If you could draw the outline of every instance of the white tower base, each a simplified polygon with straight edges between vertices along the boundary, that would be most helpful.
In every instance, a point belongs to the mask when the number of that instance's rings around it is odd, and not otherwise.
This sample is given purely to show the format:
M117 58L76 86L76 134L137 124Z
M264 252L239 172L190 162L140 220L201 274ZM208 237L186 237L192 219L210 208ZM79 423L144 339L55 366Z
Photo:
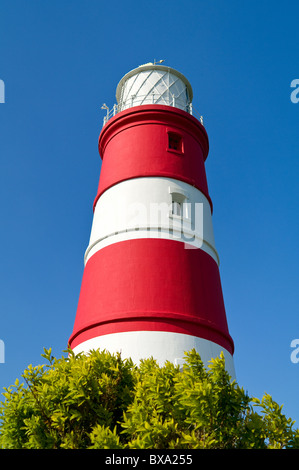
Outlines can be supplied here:
M214 342L204 339L179 333L155 331L134 331L130 332L114 333L96 337L88 340L80 344L73 349L75 354L82 352L86 353L93 349L107 350L112 353L120 352L122 359L131 358L137 366L142 358L148 358L152 356L160 366L163 366L168 359L176 365L181 365L185 362L184 353L194 348L200 355L200 356L206 368L209 364L212 358L219 357L222 350L225 358L226 369L231 376L232 380L236 380L233 358L229 352ZM119 348L120 343L123 346ZM142 356L139 354L142 350Z

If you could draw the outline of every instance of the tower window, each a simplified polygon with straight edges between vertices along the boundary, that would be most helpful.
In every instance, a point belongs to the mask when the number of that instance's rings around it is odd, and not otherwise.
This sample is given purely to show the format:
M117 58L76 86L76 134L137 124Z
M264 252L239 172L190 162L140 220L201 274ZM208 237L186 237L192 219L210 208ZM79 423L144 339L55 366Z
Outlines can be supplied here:
M186 198L184 195L177 193L172 193L172 208L171 206L172 211L172 215L180 217L183 217L187 215L185 214L184 213L185 206L184 203L186 202Z
M182 202L173 201L172 204L172 214L178 216L182 216L183 211Z
M173 150L182 153L183 151L183 140L181 135L171 132L169 132L168 135L168 148L169 150Z
M191 214L190 203L188 203L190 197L187 191L177 185L169 186L168 190L170 195L169 217L173 219L180 219L186 221L190 221Z

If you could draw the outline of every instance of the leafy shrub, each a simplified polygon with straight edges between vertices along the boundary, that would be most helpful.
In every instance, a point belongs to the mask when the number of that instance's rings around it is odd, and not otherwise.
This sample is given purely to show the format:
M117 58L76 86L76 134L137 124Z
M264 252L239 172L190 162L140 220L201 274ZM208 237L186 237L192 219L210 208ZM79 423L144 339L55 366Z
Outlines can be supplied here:
M24 383L17 382L4 390L4 400L0 405L0 448L11 448L56 449L60 448L77 449L99 448L114 449L139 449L254 448L299 448L299 431L293 429L294 422L283 415L282 408L267 394L260 400L251 397L226 373L224 355L211 361L208 370L204 366L199 355L193 350L186 354L186 361L182 369L168 362L161 368L152 358L143 360L138 367L130 360L122 360L119 354L114 355L104 351L94 350L87 354L74 355L70 350L67 356L56 360L51 354L51 350L44 350L43 358L47 361L46 365L30 366L23 372Z

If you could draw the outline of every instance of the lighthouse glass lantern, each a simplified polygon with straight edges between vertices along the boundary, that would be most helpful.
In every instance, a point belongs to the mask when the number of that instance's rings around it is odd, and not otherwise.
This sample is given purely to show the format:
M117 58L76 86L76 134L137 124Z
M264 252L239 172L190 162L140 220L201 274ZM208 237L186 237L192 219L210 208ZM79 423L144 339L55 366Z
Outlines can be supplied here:
M213 208L206 177L205 164L209 150L208 136L201 117L194 117L192 109L193 92L190 83L181 73L165 65L148 63L132 70L121 79L116 90L117 104L110 110L104 105L107 112L99 138L98 146L102 164L98 188L93 206L93 219L89 243L84 256L84 271L75 322L69 343L74 352L87 352L93 349L105 349L113 353L120 352L123 358L131 357L136 364L143 358L152 357L162 366L167 360L177 364L184 363L184 353L195 348L205 364L223 351L227 369L233 378L235 374L233 359L234 345L228 329L219 270L219 257L215 244L212 221Z

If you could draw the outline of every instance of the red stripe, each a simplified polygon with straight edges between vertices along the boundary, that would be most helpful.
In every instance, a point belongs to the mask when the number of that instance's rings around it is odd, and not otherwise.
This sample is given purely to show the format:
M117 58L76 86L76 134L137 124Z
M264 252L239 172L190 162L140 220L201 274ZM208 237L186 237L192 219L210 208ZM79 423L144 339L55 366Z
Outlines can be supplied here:
M94 207L101 194L113 185L131 178L155 176L172 178L183 181L199 189L208 199L212 207L212 203L209 195L204 163L208 153L208 137L204 128L194 117L179 109L166 106L155 105L146 105L131 108L118 114L105 125L99 137L99 151L103 161L97 195L94 202ZM168 132L178 133L181 137L183 153L172 151L168 148Z
M72 348L85 340L109 333L129 331L164 331L182 333L200 337L215 342L233 354L234 345L228 331L218 266L212 258L201 249L186 249L182 242L159 239L136 239L113 244L96 252L88 261L84 271L77 313L73 332L69 342Z

